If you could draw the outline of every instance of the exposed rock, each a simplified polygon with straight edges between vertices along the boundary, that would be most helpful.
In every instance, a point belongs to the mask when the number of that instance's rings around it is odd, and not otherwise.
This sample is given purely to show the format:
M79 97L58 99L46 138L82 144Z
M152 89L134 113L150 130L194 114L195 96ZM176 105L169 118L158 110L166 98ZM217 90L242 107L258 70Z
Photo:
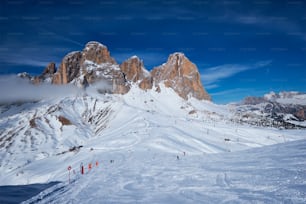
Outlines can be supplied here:
M63 116L58 116L58 120L60 121L62 125L72 125L72 124L69 119L68 119Z
M29 122L30 127L32 128L36 128L37 126L36 121L35 123L35 118L32 118Z
M54 62L50 62L45 69L42 74L42 76L46 76L48 77L53 75L56 71L56 66Z
M18 73L17 76L23 79L27 79L30 80L31 79L31 75L30 74L26 72L21 72L23 73Z
M83 51L72 52L65 56L61 63L60 68L56 71L54 62L49 64L43 73L43 76L52 76L52 84L63 84L72 83L81 87L85 87L98 81L102 81L111 86L110 92L120 94L126 94L130 89L131 83L136 83L141 89L145 90L152 89L155 83L156 91L160 92L159 83L164 83L166 87L170 87L186 100L189 97L194 97L201 100L203 99L210 100L210 97L204 89L201 83L200 76L197 68L183 53L175 53L169 56L167 63L153 69L151 73L145 69L143 63L138 57L134 56L130 58L119 66L113 58L111 57L107 47L97 42L92 41L87 43ZM109 91L101 88L101 92L107 92ZM36 78L38 84L42 78Z
M127 83L124 75L122 72L114 72L115 76L114 74L113 83L113 93L118 94L123 94L127 93L130 89L130 87Z
M155 91L159 93L161 92L161 89L159 85L156 85L156 87Z
M132 82L136 82L143 79L148 76L149 76L149 72L145 69L143 63L137 56L134 56L123 62L120 66L121 71L124 73L127 80Z
M150 76L149 76L145 78L139 83L139 87L144 90L152 89L153 85L153 78Z
M80 76L80 71L81 63L80 65L82 54L82 52L77 51L69 53L65 56L57 72L54 74L52 82L54 84L66 84L70 82L76 78Z
M82 59L83 63L85 60L91 61L97 64L108 63L112 64L116 64L116 61L110 56L110 52L108 50L106 46L98 42L92 41L90 42L88 42L83 50L82 55Z
M154 79L155 84L162 82L164 83L166 87L170 87L179 94L182 98L186 99L190 96L194 97L201 100L203 99L208 100L212 100L208 94L204 89L200 79L200 75L196 66L191 62L189 60L183 53L174 53L169 56L168 61L164 64L152 70L151 74Z
M190 114L196 114L198 112L195 110L191 110L191 112L190 110L188 114L192 115Z
M55 72L56 72L56 66L54 62L50 62L46 67L43 72L40 76L36 76L32 78L32 83L35 84L39 84L43 82L51 83Z
M28 79L31 83L37 85L44 82L45 83L51 83L52 81L53 76L56 71L56 67L54 62L52 62L48 64L44 70L41 75L37 76L32 76L29 74L25 72L21 73L18 74L19 77L24 79Z

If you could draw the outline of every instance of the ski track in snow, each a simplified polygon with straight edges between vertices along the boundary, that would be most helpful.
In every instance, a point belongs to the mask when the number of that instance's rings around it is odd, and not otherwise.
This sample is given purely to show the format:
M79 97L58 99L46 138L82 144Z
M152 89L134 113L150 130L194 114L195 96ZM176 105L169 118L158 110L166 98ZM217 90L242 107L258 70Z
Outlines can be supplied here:
M1 138L11 134L14 140L1 143L6 147L1 149L0 178L0 185L12 185L38 183L46 183L57 180L62 182L42 192L24 203L306 203L306 179L306 134L305 130L284 130L236 124L229 121L232 114L227 106L220 106L206 102L201 103L195 100L184 101L170 89L163 88L161 93L150 91L145 92L133 88L128 94L121 96L100 95L93 92L76 98L56 99L50 102L40 102L22 105L16 108L1 112L0 116ZM59 115L65 117L72 124L64 125L58 120ZM68 184L68 166L72 166L71 175L72 182ZM80 163L85 167L85 175L80 174ZM74 151L68 151L73 147L80 147ZM93 168L89 171L88 164L92 164ZM197 110L195 115L189 113L193 110ZM29 123L34 118L36 122Z
M40 197L45 197L40 203L77 203L81 202L92 203L96 202L109 203L233 203L306 203L306 175L305 171L306 163L304 159L306 155L306 140L292 142L270 146L264 149L258 148L241 152L198 155L180 155L180 159L176 160L176 155L167 153L160 153L152 151L138 152L120 151L95 155L105 162L100 165L87 174L80 177L72 183L64 185L64 193L55 191L50 193L50 189L24 203L30 203L34 200L38 201ZM113 164L107 163L110 158L115 159Z

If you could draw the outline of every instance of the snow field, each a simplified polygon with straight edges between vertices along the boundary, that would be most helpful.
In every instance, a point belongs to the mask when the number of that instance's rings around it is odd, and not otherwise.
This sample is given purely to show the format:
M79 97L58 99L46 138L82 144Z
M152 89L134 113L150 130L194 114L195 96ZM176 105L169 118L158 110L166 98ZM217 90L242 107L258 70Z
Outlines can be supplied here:
M145 151L122 151L106 152L96 156L106 162L86 175L81 177L70 184L65 184L61 192L44 192L25 203L31 203L39 198L44 197L41 203L75 203L80 202L91 203L95 202L110 203L231 203L305 203L306 172L305 174L306 161L301 158L306 156L304 149L306 140L247 150L241 152L197 155L179 155L181 159L177 160L175 154L149 150ZM113 164L106 164L110 158L115 158Z
M200 102L194 99L185 101L179 97L170 89L161 86L161 94L154 91L142 91L134 87L127 95L101 95L93 90L73 98L58 99L20 106L15 113L10 109L1 113L0 118L1 135L11 135L15 139L10 143L5 143L5 148L1 148L0 185L43 183L58 181L62 182L26 202L57 203L175 203L297 203L305 203L305 152L303 148L306 137L305 130L282 130L237 124L230 121L232 114L229 106L221 106L208 102ZM68 184L68 166L72 166L71 175L72 183ZM80 163L85 165L86 175L80 175ZM59 119L60 115L68 120L70 124L64 125ZM91 163L94 167L88 172L88 163ZM98 167L94 166L96 161L99 163ZM28 123L34 118L35 123Z

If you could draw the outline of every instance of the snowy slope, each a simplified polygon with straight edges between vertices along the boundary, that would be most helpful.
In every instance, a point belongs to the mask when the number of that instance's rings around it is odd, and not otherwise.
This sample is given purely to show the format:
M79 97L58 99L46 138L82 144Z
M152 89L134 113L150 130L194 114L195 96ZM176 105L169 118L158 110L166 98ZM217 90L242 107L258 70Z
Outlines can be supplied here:
M226 172L235 166L242 168L241 173L235 171L235 177L231 179L230 183L237 183L235 193L239 193L240 185L252 185L251 176L246 174L253 171L260 175L261 157L269 157L269 153L259 153L270 150L265 148L248 153L248 149L298 140L306 139L305 130L283 130L245 125L234 122L231 106L218 105L193 99L186 101L181 98L171 89L161 87L161 94L152 90L144 91L134 86L126 95L100 95L95 88L89 87L86 92L80 93L74 97L56 98L52 100L21 104L17 106L2 108L0 116L0 153L1 157L0 170L0 185L17 185L58 181L64 182L43 193L42 198L50 192L52 196L41 202L46 203L52 200L56 203L77 201L91 203L91 196L95 202L100 198L108 202L122 203L139 202L194 202L193 197L200 199L207 198L209 202L218 198L214 194L210 199L209 194L219 192L219 186L228 186ZM74 182L71 186L66 186L68 181L68 166L72 166L71 177ZM257 187L250 186L242 188L241 193L247 194L248 191L255 191ZM80 175L79 167L82 163L85 168L86 176ZM259 177L259 190L264 191L263 187L264 177ZM225 195L217 199L239 199L235 197L228 197L227 193L222 191ZM91 195L88 189L97 189L100 193ZM297 158L297 154L288 152L287 157ZM276 177L271 185L271 189L278 183ZM293 170L298 162L294 159L295 163L291 163ZM249 170L243 172L244 162ZM91 170L87 169L89 164L95 167ZM281 166L282 171L286 172L286 166ZM300 200L300 195L296 195L295 199ZM300 164L305 166L304 159ZM184 197L192 197L191 201ZM181 160L176 160L177 154ZM275 146L271 151L279 148ZM229 164L225 157L229 157ZM296 189L295 193L301 192ZM109 162L114 159L114 163ZM99 165L95 166L96 161Z
M22 105L19 109L10 109L1 114L1 132L2 144L1 153L2 154L0 180L2 184L25 184L58 180L62 180L63 169L68 165L78 166L81 161L89 157L88 153L92 148L104 152L115 150L137 150L149 149L176 154L184 151L190 154L215 153L242 150L253 147L275 144L281 142L300 139L304 137L296 131L280 131L275 129L259 128L239 125L229 122L230 114L226 106L220 106L207 102L200 102L196 100L184 101L173 90L164 88L161 93L150 91L146 92L134 87L128 94L122 96L104 95L91 91L72 98L68 98ZM37 165L51 169L37 173ZM65 118L69 124L65 125L59 118Z
M180 160L175 159L175 155L148 150L138 151L116 151L104 153L96 153L94 158L102 161L100 165L84 175L75 175L71 183L66 182L58 184L44 191L37 196L24 203L306 203L306 175L305 170L306 166L305 155L306 140L301 141L291 142L228 154L227 153L194 155L180 155ZM109 159L114 159L115 163L109 163Z

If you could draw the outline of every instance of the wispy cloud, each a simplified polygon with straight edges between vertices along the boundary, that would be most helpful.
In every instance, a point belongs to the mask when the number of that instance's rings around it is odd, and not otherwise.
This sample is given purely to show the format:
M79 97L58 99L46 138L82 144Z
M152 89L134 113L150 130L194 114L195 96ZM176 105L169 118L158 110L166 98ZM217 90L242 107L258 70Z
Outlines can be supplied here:
M44 99L51 99L55 98L60 97L74 96L80 93L81 89L79 89L75 86L71 85L59 86L44 84L38 86L30 84L28 81L20 78L15 75L2 75L0 78L0 94L1 96L0 103L7 103L25 101L34 101Z
M50 61L39 60L29 57L31 56L19 55L14 54L10 55L2 55L0 58L1 63L16 65L30 66L37 67L46 67L47 65Z
M27 42L24 46L22 43L16 42L8 42L10 41L1 44L3 49L0 49L0 63L3 67L4 65L23 66L40 67L42 68L48 66L46 65L52 61L58 60L56 59L55 58L56 50L53 48L49 46L44 47L40 44L37 42L30 45L29 46Z
M225 15L221 18L220 18L216 20L231 23L236 23L244 25L248 25L255 26L260 28L264 28L268 30L281 32L286 34L289 36L295 37L303 41L306 41L306 35L301 24L298 23L298 21L294 21L291 19L285 16L276 16L266 15L258 13L252 13L246 14L236 13L232 11L225 13Z
M245 65L239 64L226 64L208 68L204 70L202 76L201 74L201 78L204 83L206 88L208 89L212 89L218 87L217 82L224 79L229 78L239 73L247 71L256 69L267 66L271 64L271 60L267 60L269 61L260 61L254 64Z

